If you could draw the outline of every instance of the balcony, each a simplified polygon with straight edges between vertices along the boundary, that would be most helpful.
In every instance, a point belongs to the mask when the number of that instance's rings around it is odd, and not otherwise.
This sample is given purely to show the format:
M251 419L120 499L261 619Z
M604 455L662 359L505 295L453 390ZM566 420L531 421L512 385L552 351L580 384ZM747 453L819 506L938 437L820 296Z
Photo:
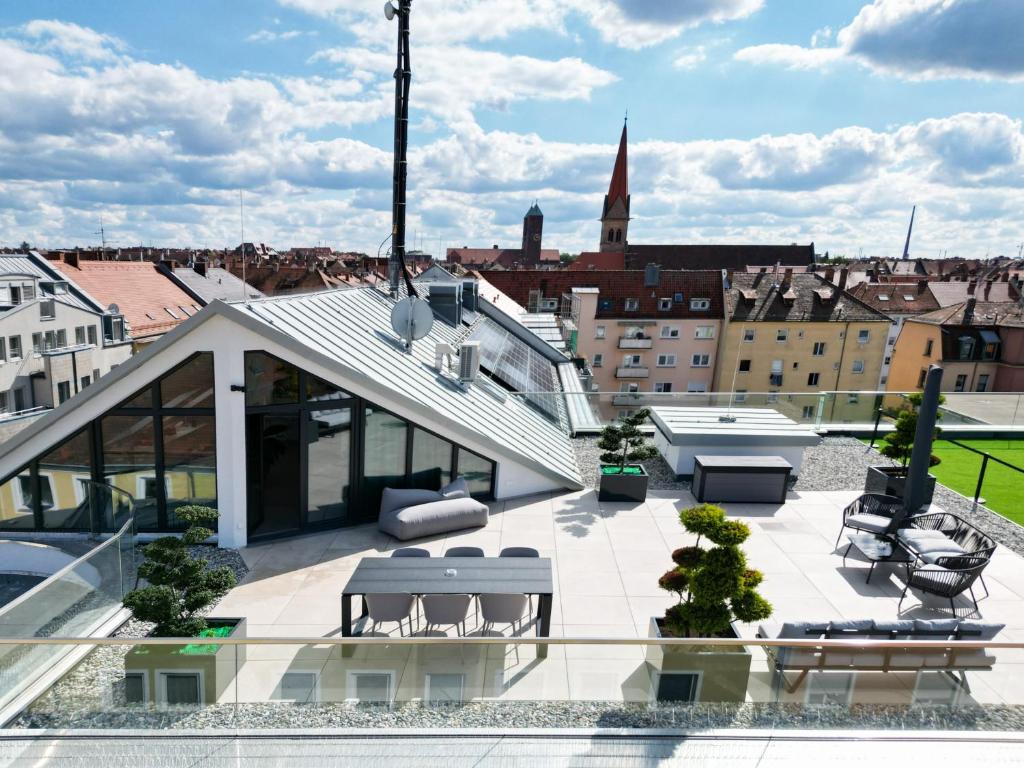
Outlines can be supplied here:
M649 376L649 367L641 367L618 367L616 370L616 378L623 379L646 378Z
M612 404L615 406L638 406L644 403L644 397L641 393L634 392L630 393L623 393L612 395Z
M620 337L618 341L618 349L650 349L653 343L653 339L649 337L634 338L626 337Z

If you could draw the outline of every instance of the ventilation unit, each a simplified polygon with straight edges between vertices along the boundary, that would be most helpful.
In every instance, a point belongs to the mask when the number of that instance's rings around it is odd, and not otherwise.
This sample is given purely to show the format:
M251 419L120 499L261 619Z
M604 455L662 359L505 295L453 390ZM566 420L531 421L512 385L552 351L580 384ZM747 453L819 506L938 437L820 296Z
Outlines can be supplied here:
M451 367L451 362L456 352L454 348L448 343L441 342L436 344L435 349L435 366L438 371L443 373L447 367ZM445 358L447 358L447 366L445 366Z
M481 359L480 342L464 342L459 349L459 377L462 382L468 384L475 380L479 372Z
M458 327L462 321L462 283L432 283L429 288L428 302L436 317L453 326Z

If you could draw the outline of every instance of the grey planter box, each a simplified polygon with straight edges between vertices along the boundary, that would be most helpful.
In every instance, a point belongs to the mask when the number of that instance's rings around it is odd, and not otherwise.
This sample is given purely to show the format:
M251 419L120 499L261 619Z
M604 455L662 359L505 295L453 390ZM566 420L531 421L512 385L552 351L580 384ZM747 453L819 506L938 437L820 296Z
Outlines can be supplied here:
M680 647L648 645L646 660L658 673L652 677L654 682L653 699L657 701L728 702L744 702L746 698L752 661L752 657L747 647L693 646ZM662 637L662 618L652 617L649 626L649 637ZM733 627L732 636L740 637Z
M199 705L215 704L234 682L237 670L244 664L246 645L217 645L217 638L181 638L181 645L153 645L135 646L124 658L125 673L141 673L145 679L144 690L147 703L164 704L159 695L162 689L160 676L166 673L196 673L200 674ZM232 626L233 630L227 637L246 637L246 618L207 618L208 626L212 628Z
M649 481L649 477L643 467L638 465L626 465L630 467L638 467L642 474L636 475L616 474L612 475L600 474L599 501L618 502L645 502Z
M906 468L895 466L869 466L867 473L865 491L871 493L880 493L895 496L901 499L904 497L907 480L906 476L907 472ZM923 505L931 504L933 498L936 481L936 477L930 474L927 477Z

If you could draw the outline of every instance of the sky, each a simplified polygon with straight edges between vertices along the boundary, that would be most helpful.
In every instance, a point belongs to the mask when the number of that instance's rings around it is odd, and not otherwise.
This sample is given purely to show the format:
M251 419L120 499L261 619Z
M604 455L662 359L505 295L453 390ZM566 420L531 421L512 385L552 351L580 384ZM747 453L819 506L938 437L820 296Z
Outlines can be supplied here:
M920 257L1017 255L1024 237L1024 2L1018 0L414 0L411 19L413 75L410 118L408 246L435 252L447 246L519 246L523 214L536 199L544 213L544 246L574 253L598 248L600 212L624 118L628 111L632 243L808 243L831 255L900 256L912 205L918 206L910 253ZM168 0L158 3L64 0L0 1L0 245L99 246L101 219L108 244L232 248L240 240L239 190L243 190L245 239L283 247L318 244L375 254L390 230L395 22L386 21L380 0Z

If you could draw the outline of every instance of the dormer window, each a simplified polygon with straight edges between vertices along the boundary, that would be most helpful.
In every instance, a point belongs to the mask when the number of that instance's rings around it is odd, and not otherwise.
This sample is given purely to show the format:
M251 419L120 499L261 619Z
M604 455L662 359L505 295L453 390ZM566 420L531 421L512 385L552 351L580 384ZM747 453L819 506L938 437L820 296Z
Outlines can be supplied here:
M672 306L672 299L668 298L660 298L659 301L659 311L666 311L671 310Z
M969 336L961 336L958 340L958 357L962 360L968 360L972 358L974 350L974 339Z
M881 302L885 302L889 301L890 297L888 294L879 294L877 298Z
M628 312L633 312L638 310L639 306L639 299L635 298L626 298L624 304L624 310Z
M690 303L690 307L691 311L707 311L710 307L710 300L706 298L691 298Z

